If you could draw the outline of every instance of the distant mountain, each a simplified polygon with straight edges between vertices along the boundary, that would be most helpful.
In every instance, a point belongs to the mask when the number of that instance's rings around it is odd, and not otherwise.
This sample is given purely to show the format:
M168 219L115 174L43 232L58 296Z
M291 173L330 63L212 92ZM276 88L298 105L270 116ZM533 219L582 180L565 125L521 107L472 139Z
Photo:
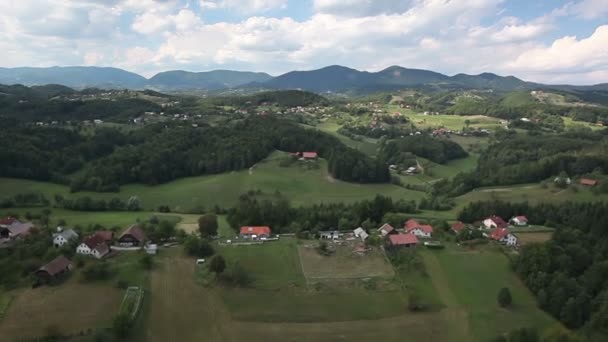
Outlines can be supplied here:
M116 68L86 67L16 68L0 68L0 84L22 84L27 86L53 84L57 84L79 89L90 87L104 88L152 89L161 91L198 90L203 91L229 89L243 90L252 89L299 89L321 93L330 92L345 92L368 93L393 90L409 87L446 90L457 89L490 89L500 91L506 91L536 89L552 89L586 91L608 91L608 83L586 86L554 85L546 85L524 81L512 76L501 76L490 73L475 75L459 74L450 76L427 70L405 68L398 66L392 66L378 72L368 72L337 65L314 70L304 71L292 71L276 77L263 73L220 70L204 72L172 71L162 72L148 79L137 74Z
M139 88L145 86L147 79L141 76L121 69L105 67L66 67L32 68L28 67L18 68L0 68L0 83L5 84L22 84L27 86L53 84L59 84L70 87L77 88L81 88L93 86L108 88Z
M265 82L273 78L266 73L244 72L225 70L218 70L206 72L190 72L178 70L174 71L161 72L149 79L148 86L164 89L205 89L212 90L217 89L232 88L254 82L258 83Z

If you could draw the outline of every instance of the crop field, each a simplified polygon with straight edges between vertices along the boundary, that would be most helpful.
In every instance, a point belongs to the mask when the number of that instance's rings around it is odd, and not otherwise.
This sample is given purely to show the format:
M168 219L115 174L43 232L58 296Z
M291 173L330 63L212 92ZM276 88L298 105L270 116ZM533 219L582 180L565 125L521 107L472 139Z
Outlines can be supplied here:
M523 245L534 243L540 243L545 242L551 239L552 233L550 232L518 232L516 234L518 238L518 242Z
M353 254L353 246L337 246L333 255L329 256L321 256L311 244L306 243L298 246L298 250L304 275L309 282L317 280L338 279L347 279L377 277L392 277L394 274L393 268L386 259L383 251L376 247L362 255Z
M444 250L423 251L423 256L434 284L438 291L446 299L447 310L455 313L465 311L466 315L454 315L462 321L460 325L466 327L472 340L479 341L486 341L495 336L513 329L526 326L538 327L540 331L558 324L552 318L538 308L533 296L510 269L507 258L492 246L486 246L473 251L453 246ZM497 294L501 287L508 287L511 291L513 298L513 307L506 309L499 308L496 298Z
M67 283L51 287L44 286L39 288L22 290L17 292L4 317L0 322L0 334L3 340L11 341L20 337L27 337L44 336L47 330L52 326L64 334L72 334L92 328L109 327L112 319L119 309L123 294L122 290L102 284L96 285L81 284L71 278Z

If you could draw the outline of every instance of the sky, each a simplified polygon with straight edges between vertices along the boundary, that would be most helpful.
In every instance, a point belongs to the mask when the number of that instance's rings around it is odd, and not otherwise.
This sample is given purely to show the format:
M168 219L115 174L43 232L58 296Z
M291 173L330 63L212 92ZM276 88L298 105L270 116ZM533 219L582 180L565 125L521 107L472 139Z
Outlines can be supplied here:
M608 82L608 0L278 0L0 0L0 67L93 65L118 67L149 77L160 71L173 70L203 71L221 69L265 72L275 75L294 70L309 70L337 64L368 71L378 71L393 65L433 70L447 74L492 72L502 75L513 75L531 81L550 83L591 84Z

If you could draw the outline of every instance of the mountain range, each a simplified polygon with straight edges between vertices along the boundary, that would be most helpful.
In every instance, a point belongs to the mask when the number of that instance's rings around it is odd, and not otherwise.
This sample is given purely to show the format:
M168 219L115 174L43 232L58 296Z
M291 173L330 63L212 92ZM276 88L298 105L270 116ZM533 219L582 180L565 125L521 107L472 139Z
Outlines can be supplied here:
M405 68L398 66L392 66L378 72L370 72L334 65L315 70L305 71L293 71L274 77L266 73L220 70L206 72L168 71L159 73L148 79L140 75L117 68L84 66L37 68L24 67L18 68L0 68L0 84L21 84L29 86L51 84L58 84L74 88L83 88L90 87L107 88L152 89L164 91L195 90L214 90L234 88L299 89L316 92L377 91L419 86L432 86L442 88L462 88L491 89L501 91L510 91L519 89L550 88L568 90L608 90L608 83L588 86L548 85L524 81L512 76L501 76L490 73L475 75L459 74L450 76L427 70Z

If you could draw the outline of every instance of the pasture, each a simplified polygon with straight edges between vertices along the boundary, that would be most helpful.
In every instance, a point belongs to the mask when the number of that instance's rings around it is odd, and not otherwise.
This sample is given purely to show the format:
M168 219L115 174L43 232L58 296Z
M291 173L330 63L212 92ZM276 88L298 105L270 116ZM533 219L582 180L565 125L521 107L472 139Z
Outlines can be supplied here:
M324 256L319 254L314 246L316 246L315 242L307 241L298 246L299 257L302 265L302 270L308 282L319 280L367 278L372 277L392 277L394 274L393 268L386 259L384 252L377 247L374 247L363 255L358 255L353 252L354 246L339 245L335 247L335 252L330 256Z
M537 327L539 331L557 325L556 321L538 308L533 296L510 269L508 260L493 244L473 250L452 246L444 250L424 250L422 254L434 284L438 291L442 296L447 307L455 312L467 312L460 316L468 330L468 334L474 341L484 341L515 328L532 326ZM497 294L501 287L508 287L513 297L513 307L506 309L500 308L497 302Z
M184 178L164 184L153 186L134 184L122 186L120 193L99 193L83 192L70 194L69 187L50 183L8 178L0 178L0 186L3 190L3 196L10 196L21 193L34 192L42 192L51 201L56 193L68 198L87 196L98 199L110 199L116 196L126 201L131 195L136 195L140 198L142 207L150 211L155 210L161 205L169 205L174 212L187 212L215 206L228 207L234 205L240 195L250 190L259 190L271 194L278 191L290 199L291 203L296 206L317 203L351 202L374 197L377 193L395 198L414 199L419 197L419 192L408 190L392 184L359 184L344 182L331 178L327 172L327 164L325 160L317 161L319 168L309 169L295 165L280 168L279 163L287 154L275 151L270 157L255 165L252 169L213 175Z
M524 245L534 243L542 243L550 240L552 236L552 232L517 232L516 234L518 239L518 243L522 245Z
M14 293L15 297L5 314L4 318L0 322L0 336L8 341L24 337L44 336L51 327L63 334L77 334L88 329L103 328L110 327L112 318L118 312L124 291L104 284L80 284L72 277L69 281L59 286L45 286L34 289L19 290Z

